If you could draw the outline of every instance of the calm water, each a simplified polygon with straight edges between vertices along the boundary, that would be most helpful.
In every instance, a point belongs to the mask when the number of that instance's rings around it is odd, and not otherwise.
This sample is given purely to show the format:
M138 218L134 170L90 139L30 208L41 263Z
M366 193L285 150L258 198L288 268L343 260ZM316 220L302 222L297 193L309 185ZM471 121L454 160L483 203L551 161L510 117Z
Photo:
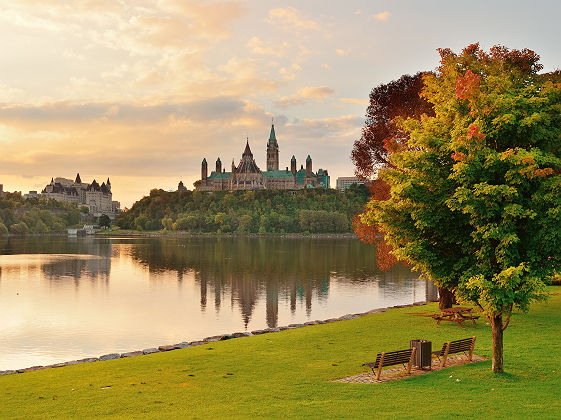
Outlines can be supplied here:
M41 365L116 352L122 352L199 339L212 335L284 325L366 311L375 308L424 300L435 295L434 288L400 265L383 274L375 266L374 249L355 240L343 239L170 238L49 238L0 239L0 370Z

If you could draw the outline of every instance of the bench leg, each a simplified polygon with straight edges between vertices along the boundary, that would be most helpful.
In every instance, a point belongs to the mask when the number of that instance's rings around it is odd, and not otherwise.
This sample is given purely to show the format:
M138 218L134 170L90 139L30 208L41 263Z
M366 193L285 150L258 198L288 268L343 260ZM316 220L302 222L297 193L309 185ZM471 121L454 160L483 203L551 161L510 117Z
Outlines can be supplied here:
M376 380L379 380L380 378L381 373L383 365L385 355L384 351L382 354L381 352L381 357L379 361L379 364L376 376Z
M412 364L415 356L416 350L416 349L417 348L413 347L410 358L407 368L406 373L409 375L411 371Z
M474 347L476 337L474 335L472 338L472 342L470 348L468 357L468 361L472 362L472 358Z
M444 368L446 363L450 347L451 342L447 342L447 344L445 352L443 356L443 358L441 364L441 368Z

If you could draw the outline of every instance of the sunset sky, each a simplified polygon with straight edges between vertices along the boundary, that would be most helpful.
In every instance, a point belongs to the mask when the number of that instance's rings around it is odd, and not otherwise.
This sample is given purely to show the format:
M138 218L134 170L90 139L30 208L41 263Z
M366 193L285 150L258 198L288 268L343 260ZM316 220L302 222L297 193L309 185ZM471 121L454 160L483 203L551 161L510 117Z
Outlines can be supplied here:
M418 71L434 69L438 62L437 48L450 47L456 51L476 41L486 49L497 43L513 48L531 48L539 54L547 72L561 67L561 32L558 24L561 8L556 1L362 1L308 0L304 1L82 0L0 0L0 182L7 191L41 190L53 176L73 178L79 171L84 182L111 178L114 198L127 207L154 188L175 189L181 179L189 189L200 176L200 162L205 156L211 169L218 155L228 171L233 157L238 164L247 136L258 165L264 170L266 140L274 116L282 169L289 164L294 153L299 166L310 153L315 169L328 169L334 187L336 177L354 175L350 157L353 141L360 137L369 91L375 86Z

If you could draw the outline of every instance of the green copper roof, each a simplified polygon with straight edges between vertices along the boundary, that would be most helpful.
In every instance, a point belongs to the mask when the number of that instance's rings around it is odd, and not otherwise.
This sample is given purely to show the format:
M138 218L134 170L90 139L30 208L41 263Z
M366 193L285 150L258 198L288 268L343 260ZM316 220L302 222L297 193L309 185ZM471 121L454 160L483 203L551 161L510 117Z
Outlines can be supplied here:
M203 163L207 163L206 158L203 158L202 164Z
M308 155L306 161L310 161L311 159L310 155Z
M231 172L226 172L218 173L218 174L214 171L212 171L210 175L207 179L210 180L225 179L229 179L231 176Z
M291 159L291 161L295 161L296 159L294 155L293 155Z
M294 175L289 170L288 172L284 170L271 170L273 171L268 171L262 172L263 176L269 178L294 178Z
M220 158L218 157L216 161L217 163L220 162L221 162Z
M274 127L274 124L272 124L270 133L269 142L270 143L277 143Z

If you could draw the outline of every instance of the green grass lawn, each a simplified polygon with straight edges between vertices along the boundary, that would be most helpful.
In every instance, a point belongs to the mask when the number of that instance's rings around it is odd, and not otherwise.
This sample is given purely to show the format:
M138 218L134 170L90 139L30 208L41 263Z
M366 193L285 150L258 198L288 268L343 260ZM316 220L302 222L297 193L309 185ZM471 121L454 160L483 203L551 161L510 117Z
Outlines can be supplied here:
M0 418L87 418L91 417L166 418L370 418L374 417L391 418L561 418L561 287L551 287L552 297L547 303L533 305L529 314L515 314L505 334L505 375L491 374L491 361L451 368L391 383L373 384L353 384L333 383L328 380L364 372L361 363L374 360L377 352L407 348L410 339L421 338L433 341L433 351L445 341L477 335L475 354L491 357L490 327L482 317L476 327L465 324L463 329L450 322L436 326L433 319L416 315L436 312L436 304L418 307L397 309L352 320L209 344L193 348L132 358L86 364L0 377Z

